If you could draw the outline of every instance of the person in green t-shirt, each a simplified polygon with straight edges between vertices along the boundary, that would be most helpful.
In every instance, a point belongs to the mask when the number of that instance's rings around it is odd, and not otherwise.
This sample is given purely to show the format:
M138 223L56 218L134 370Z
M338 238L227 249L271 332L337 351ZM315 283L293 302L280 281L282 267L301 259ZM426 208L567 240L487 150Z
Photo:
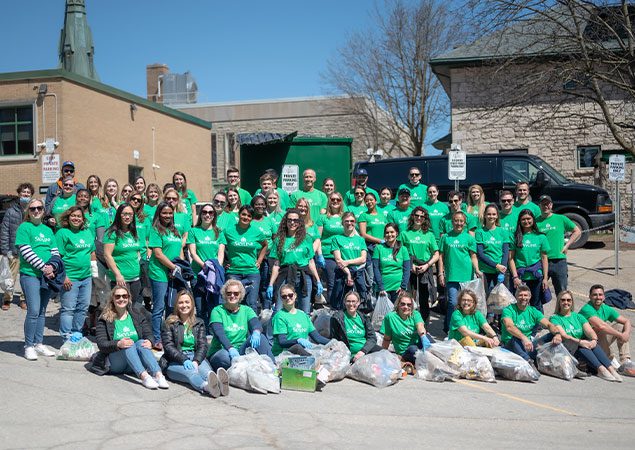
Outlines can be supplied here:
M365 239L367 247L367 259L365 269L368 286L367 293L371 289L374 283L374 277L372 261L372 257L375 247L379 244L384 243L383 234L385 226L388 222L387 215L390 210L379 210L378 199L373 193L370 192L365 195L364 200L367 208L366 212L362 213L358 219L358 224L359 234ZM387 191L390 200L390 190L386 189L381 192Z
M356 202L355 191L357 187L361 188L367 193L373 193L379 201L379 193L368 185L368 175L367 170L363 168L356 169L355 176L354 186L344 194L344 205L347 207L354 204Z
M430 220L430 230L434 235L438 244L440 243L441 235L441 224L445 216L449 214L450 210L447 204L439 201L438 198L439 193L438 186L432 183L428 188L427 194L429 199L424 203L423 207L428 213Z
M49 212L55 220L55 225L58 230L60 227L60 223L61 215L72 206L74 206L76 202L75 190L75 181L73 177L66 177L62 182L62 189L59 195L51 203Z
M530 190L529 183L522 181L516 184L516 203L515 201L514 206L518 211L522 211L524 209L529 209L533 213L534 217L538 217L540 214L540 209L538 205L531 200Z
M411 167L409 170L409 181L406 183L399 186L398 191L399 192L403 189L410 191L411 205L412 207L423 206L427 200L427 186L421 182L422 180L422 174L420 169L416 167Z
M192 224L192 219L190 215L188 215L181 201L179 192L173 188L167 188L164 193L164 199L167 204L170 205L174 212L174 216L173 219L175 227L181 237L185 240Z
M303 197L298 199L295 208L299 213L304 222L306 230L307 236L310 237L313 243L313 248L316 255L322 256L321 240L319 230L316 221L320 216L312 216L311 207L309 201Z
M617 347L620 363L624 373L630 376L635 376L635 370L630 362L631 358L629 342L631 337L632 328L631 321L615 309L604 303L605 299L604 287L599 284L594 284L589 291L589 302L580 309L580 313L587 319L597 334L598 338L598 342L610 360L616 357L615 353L612 349L612 344L615 343Z
M498 337L481 312L476 310L478 300L476 294L471 290L465 289L458 292L458 307L452 314L448 336L448 339L454 339L464 346L476 346L492 348L500 345Z
M474 216L477 222L477 228L479 228L483 225L484 217L485 206L487 205L483 188L477 184L469 186L468 191L467 205L466 214Z
M158 205L161 201L162 196L162 192L159 186L154 183L150 183L147 187L145 193L144 207L144 212L152 224L152 222Z
M611 361L598 343L598 335L583 315L574 311L575 306L572 292L567 289L558 294L555 310L555 314L551 316L550 321L556 325L562 336L564 344L571 354L581 361L585 362L592 373L607 381L623 382L623 380L611 363Z
M410 202L410 190L403 188L398 191L398 201L396 206L393 210L388 213L387 217L387 221L395 223L398 225L400 230L405 230L407 226L408 219L412 211L413 207Z
M392 302L396 300L398 296L408 288L411 268L411 263L410 258L406 249L398 239L399 231L398 225L394 223L388 223L384 229L384 243L375 247L372 259L374 274L374 278L379 290L379 295L388 295Z
M310 217L314 220L318 217L322 210L326 208L327 202L326 194L319 190L315 189L314 185L316 181L316 172L312 169L306 169L303 173L303 189L293 192L290 196L290 201L289 206L299 208L298 201L303 197L308 203L310 211Z
M542 312L543 308L542 304L548 287L548 261L547 257L550 247L545 235L540 233L536 225L534 216L529 209L524 209L519 212L518 221L510 252L509 265L515 289L523 283L531 288L532 298L532 305Z
M500 210L499 214L500 220L500 226L508 232L510 236L514 236L517 224L519 211L514 206L514 196L512 192L508 190L503 190L500 194Z
M390 188L386 187L382 187L380 190L379 197L377 208L378 212L383 213L387 217L390 212L395 209L395 205L391 202L392 198L392 192Z
M257 227L264 237L267 243L267 253L260 266L260 276L259 299L264 309L271 309L271 303L266 294L266 289L268 285L271 274L272 265L271 260L268 256L273 244L272 237L277 232L271 219L266 214L266 200L264 196L260 194L256 194L252 199L251 204L253 211L252 226Z
M548 275L552 281L556 295L567 288L568 282L568 270L566 257L569 247L578 240L581 234L580 228L572 221L567 216L553 213L553 203L551 197L547 195L540 196L540 205L541 215L536 218L536 224L540 232L545 234L551 248L547 254L548 262ZM565 233L571 233L566 243L565 242Z
M453 228L453 217L454 213L459 211L464 212L466 219L466 224L463 228L463 232L466 232L474 236L476 228L478 228L478 220L474 215L465 213L465 206L463 202L463 194L458 191L450 191L448 195L449 213L444 216L440 223L440 231L441 235L449 233Z
M64 263L66 274L60 298L60 334L65 340L72 339L76 342L83 337L81 331L84 325L91 297L92 285L91 267L95 261L95 250L94 235L85 225L84 210L78 206L71 206L60 218L60 228L56 234L57 247Z
M426 331L424 322L419 312L414 309L415 305L414 300L410 294L405 291L398 296L395 305L395 310L389 313L385 316L380 329L380 333L384 335L382 347L387 350L392 342L396 354L400 355L403 361L414 364L416 352L420 350L426 350L434 340Z
M315 281L319 297L322 293L323 289L313 257L315 256L311 239L308 237L304 222L298 209L289 209L283 218L277 236L273 241L270 257L273 261L272 272L266 294L269 299L274 299L274 291L278 291L281 284L292 284L301 294L299 304L301 310L308 314L311 307L311 289ZM281 300L277 297L275 310L280 310Z
M226 175L229 186L226 192L229 192L230 188L236 191L240 199L240 206L245 205L249 205L252 199L251 193L240 187L240 173L237 167L229 167L226 172Z
M277 356L285 350L298 355L307 356L312 355L306 350L314 347L309 337L315 342L322 345L326 344L330 341L318 333L312 323L309 315L303 311L295 308L297 297L294 287L289 284L283 284L279 290L279 295L282 302L282 308L274 314L272 318L273 338L273 355Z
M477 257L479 261L479 268L483 273L485 277L485 288L487 296L496 284L504 281L505 276L509 259L509 249L511 238L508 232L500 226L498 207L494 204L489 204L483 211L484 218L483 222L483 226L477 229L475 235L475 239L477 246Z
M555 345L562 343L562 337L560 332L557 327L546 318L541 311L530 305L531 291L529 287L525 285L520 285L516 290L515 295L517 302L504 308L501 318L502 327L501 340L506 348L522 357L526 360L535 360L536 354L536 347L540 342L534 342L533 337L537 330L539 324L543 327L548 328L550 333L541 338L541 342L550 342Z
M196 208L196 204L198 200L194 192L187 187L187 181L185 173L176 171L172 177L172 181L180 197L182 208L186 214L190 217L189 223L190 227L194 223L196 223L198 218Z
M410 290L416 293L419 305L419 310L427 324L430 316L430 305L436 301L437 295L433 269L439 258L439 253L436 238L430 230L431 226L428 213L422 206L416 206L409 217L407 230L399 234L399 239L403 244L407 251L411 261Z
M213 338L209 353L209 361L214 370L228 369L233 359L244 354L248 347L256 350L258 354L268 356L275 363L271 350L271 346L268 339L262 336L263 328L253 309L245 305L240 305L246 294L245 288L239 280L228 280L221 289L222 304L215 307L212 311L210 318L210 322Z
M347 212L343 214L341 222L343 226L344 231L343 235L336 236L333 240L332 244L334 260L337 266L335 273L335 280L333 291L330 296L329 301L332 308L339 310L343 309L343 301L345 293L354 287L361 297L365 299L367 290L365 275L365 265L367 262L367 250L366 243L362 237L356 232L356 222L355 215L351 212Z
M363 213L367 211L367 207L364 201L366 194L366 192L364 188L360 186L356 186L354 189L354 201L350 204L346 206L346 211L352 212L355 216L357 220Z
M328 298L332 295L335 282L335 273L337 266L332 251L333 250L332 243L335 237L344 233L344 228L342 222L342 217L344 210L343 198L341 194L337 192L333 192L328 195L328 202L325 214L320 216L317 223L318 229L320 233L321 243L321 248L324 261L324 272L326 273L327 291Z
M373 353L383 350L377 343L375 331L369 318L364 314L358 311L361 301L359 294L354 291L349 291L344 298L344 304L345 310L335 311L331 317L330 321L331 327L331 338L342 342L348 347L351 352L351 362L357 361L363 355Z

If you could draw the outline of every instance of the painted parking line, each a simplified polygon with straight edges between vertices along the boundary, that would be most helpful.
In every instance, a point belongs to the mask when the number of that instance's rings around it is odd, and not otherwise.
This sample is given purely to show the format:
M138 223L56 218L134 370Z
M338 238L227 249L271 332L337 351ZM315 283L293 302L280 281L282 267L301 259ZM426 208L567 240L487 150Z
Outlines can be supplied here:
M475 382L471 382L464 380L456 380L456 383L460 384L487 392L516 401L522 403L539 408L544 409L571 416L579 416L576 413L563 409L552 406L547 404L536 402L512 395L511 394L501 393L489 388Z

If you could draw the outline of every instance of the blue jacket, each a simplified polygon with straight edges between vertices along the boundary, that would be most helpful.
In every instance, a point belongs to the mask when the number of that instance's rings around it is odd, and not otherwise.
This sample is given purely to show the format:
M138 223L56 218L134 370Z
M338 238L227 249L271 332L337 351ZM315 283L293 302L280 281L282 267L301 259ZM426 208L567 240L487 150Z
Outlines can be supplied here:
M46 288L47 287L53 292L57 293L62 291L64 282L66 278L65 267L61 257L54 254L46 263L48 265L54 266L53 267L55 275L54 278L50 279L42 275L42 287Z
M198 291L202 294L208 292L212 294L220 294L220 291L225 282L225 271L216 258L206 260L200 272L198 273L196 286Z

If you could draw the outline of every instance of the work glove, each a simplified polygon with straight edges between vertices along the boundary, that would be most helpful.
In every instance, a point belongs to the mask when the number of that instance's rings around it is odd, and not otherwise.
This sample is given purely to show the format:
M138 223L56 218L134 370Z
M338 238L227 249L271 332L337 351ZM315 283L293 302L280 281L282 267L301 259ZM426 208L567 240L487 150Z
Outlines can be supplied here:
M303 348L307 349L311 349L313 346L313 345L308 339L300 338L301 339L297 339L298 344L300 344Z
M231 360L232 360L237 357L240 356L239 351L234 348L233 347L229 349L229 355Z
M177 276L177 274L181 274L181 269L178 265L174 267L174 268L171 272L171 277L173 278Z
M74 343L77 342L78 342L83 338L83 334L80 332L73 332L70 337L70 341Z
M316 255L317 266L320 268L325 268L325 259L322 254L317 254L319 255Z
M426 351L431 345L431 343L427 335L422 335L420 338L423 350Z
M322 295L324 289L322 283L318 281L317 284L317 295L318 297Z
M261 339L261 335L260 331L255 330L252 334L250 338L250 345L253 349L257 349L260 345Z
M497 277L497 282L500 283L504 282L505 276L504 274L500 273L499 273Z
M194 369L194 365L192 361L188 359L183 363L183 367L187 370L192 370Z
M268 300L272 300L273 296L273 286L268 286L266 290L266 297Z

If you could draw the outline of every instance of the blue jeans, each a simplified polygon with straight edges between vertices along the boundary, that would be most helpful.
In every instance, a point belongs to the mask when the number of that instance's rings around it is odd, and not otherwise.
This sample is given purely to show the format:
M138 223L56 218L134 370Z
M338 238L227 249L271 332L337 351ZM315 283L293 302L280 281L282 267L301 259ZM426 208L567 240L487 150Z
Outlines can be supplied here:
M132 346L126 349L122 349L109 354L108 358L110 365L110 374L116 374L133 373L139 377L142 373L147 371L152 377L160 372L160 368L151 350L141 346L143 340L139 340Z
M352 290L354 286L348 286L346 283L346 273L338 267L335 272L335 281L332 295L330 297L330 304L333 309L342 310L344 307L343 301L346 293ZM358 270L349 268L354 284L355 289L358 293L363 301L366 295L366 276L364 267Z
M45 315L48 303L51 296L51 292L49 288L42 284L41 278L22 274L20 276L20 284L26 300L27 306L27 311L24 324L25 346L34 346L43 342L43 333L45 321Z
M335 275L335 272L337 268L337 264L333 258L325 258L325 266L324 270L326 274L327 301L331 304L332 299L334 295Z
M60 327L60 334L64 339L68 339L73 332L80 332L84 324L91 296L92 286L92 277L88 277L82 280L72 280L72 288L68 291L62 290L61 294Z
M263 309L271 309L271 300L267 298L266 292L270 278L271 272L272 263L270 258L265 258L262 263L260 267L260 279L259 298L262 305Z
M556 296L562 291L567 289L568 281L568 269L566 257L561 259L549 259L548 264L548 275L552 282Z
M532 333L533 350L528 353L525 349L523 343L519 338L513 337L503 346L507 349L520 356L529 362L530 358L535 361L537 352L537 346L542 343L550 341L553 339L553 335L550 332L541 337L539 340L533 339L533 335L538 330L534 328L534 333Z
M210 364L213 370L216 371L220 368L228 369L231 365L231 359L227 350L222 348L209 357ZM275 364L275 360L271 350L271 345L264 335L261 335L261 339L259 347L256 350L258 354L268 356ZM250 335L238 350L240 355L244 355L247 348L250 347Z
M220 304L220 294L212 294L203 287L203 289L194 288L194 298L197 316L202 319L206 326L206 330L211 334L211 328L209 324L212 309Z
M423 345L420 338L416 345L409 345L406 350L402 355L402 359L407 362L414 364L416 359L415 356L416 352L423 349ZM435 343L435 341L428 332L426 335L431 343Z
M304 275L306 286L306 295L303 296L300 281L300 277L304 274L298 270L295 282L290 282L290 280L283 280L282 285L287 283L294 285L297 295L296 306L307 314L310 314L311 304L311 292L313 284L312 278L309 274ZM276 294L276 301L275 310L277 311L282 308L282 303L279 291Z
M250 307L258 314L258 297L260 282L260 273L256 273L254 274L228 274L227 279L239 280L243 285L246 291L244 302L246 305Z
M603 366L607 368L611 366L611 362L602 349L598 344L592 349L588 349L580 347L575 351L574 356L579 360L585 361L588 365L592 369L593 373L597 373L599 367Z
M155 340L155 344L161 342L161 326L164 316L170 315L172 308L169 306L165 306L171 304L170 300L166 302L166 298L169 294L173 302L176 295L175 289L171 288L169 282L151 280L152 294L152 327Z
M446 282L446 304L447 302L446 314L444 320L443 331L447 334L449 330L450 323L452 314L456 308L457 302L458 293L460 290L460 282Z
M203 360L198 366L198 369L188 370L183 367L183 365L175 362L171 362L166 370L166 374L169 379L179 382L188 383L194 388L199 391L202 391L204 386L207 381L207 377L210 371L211 373L211 368L207 360ZM194 352L185 352L191 362L194 358Z

